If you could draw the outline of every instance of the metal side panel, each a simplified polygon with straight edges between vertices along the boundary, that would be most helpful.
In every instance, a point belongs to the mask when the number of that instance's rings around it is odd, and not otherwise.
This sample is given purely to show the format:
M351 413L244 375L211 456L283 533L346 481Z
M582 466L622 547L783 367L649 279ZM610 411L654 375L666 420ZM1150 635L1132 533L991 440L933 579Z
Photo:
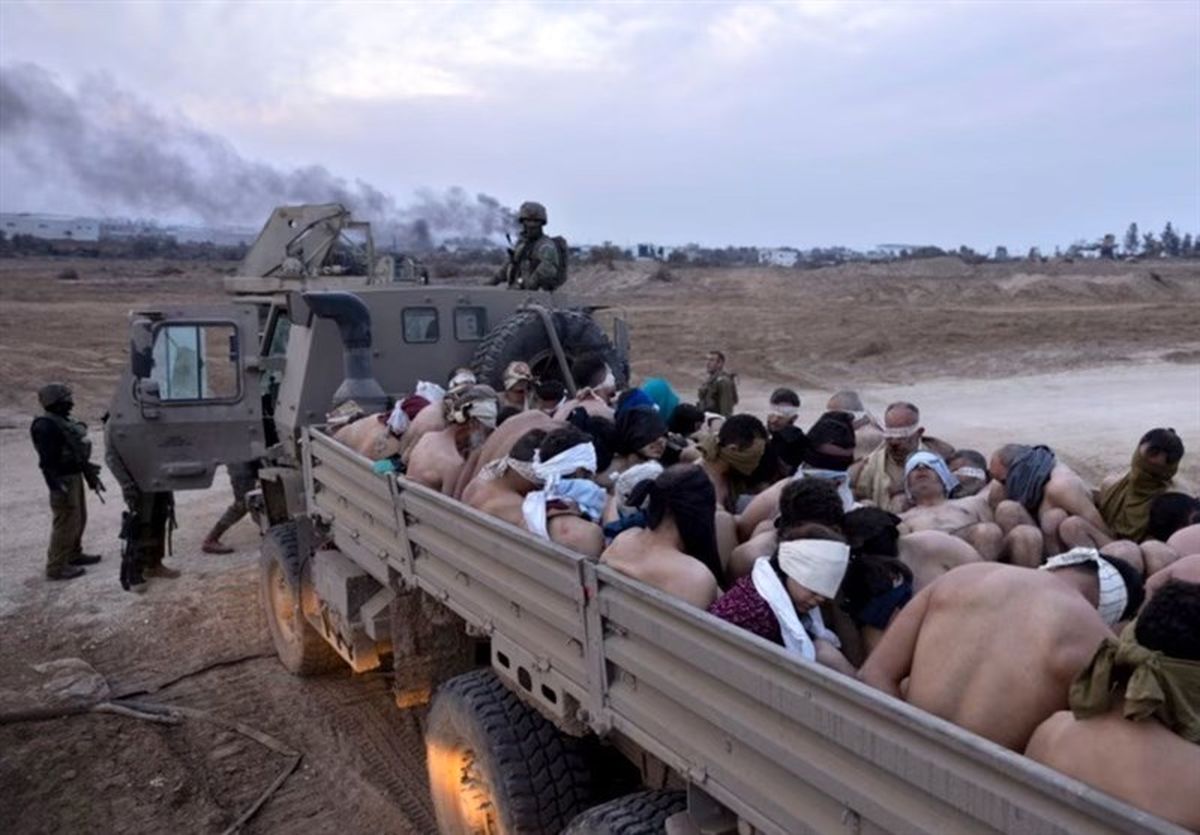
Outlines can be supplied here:
M614 729L651 751L764 832L842 832L874 827L890 832L993 832L1054 834L1171 832L1179 830L1088 787L832 671L796 661L775 646L620 575L604 566L594 566L604 632L603 651L608 673L607 718Z

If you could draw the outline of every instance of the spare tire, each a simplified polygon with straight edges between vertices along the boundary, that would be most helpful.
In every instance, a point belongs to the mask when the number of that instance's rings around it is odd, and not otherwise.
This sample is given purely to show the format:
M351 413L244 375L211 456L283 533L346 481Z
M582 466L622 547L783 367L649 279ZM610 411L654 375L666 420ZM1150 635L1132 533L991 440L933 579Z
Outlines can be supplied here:
M504 371L512 361L528 362L536 378L564 381L541 316L537 310L517 310L491 331L480 344L472 361L472 368L481 382L502 390ZM624 387L628 378L628 366L600 326L585 312L573 310L554 310L550 314L569 365L585 354L599 353L612 370L619 387Z

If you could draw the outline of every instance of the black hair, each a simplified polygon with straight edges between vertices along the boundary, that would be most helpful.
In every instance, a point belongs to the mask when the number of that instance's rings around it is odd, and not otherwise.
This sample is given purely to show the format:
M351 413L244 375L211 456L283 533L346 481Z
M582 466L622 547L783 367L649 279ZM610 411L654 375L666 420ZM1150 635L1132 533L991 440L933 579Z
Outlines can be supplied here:
M571 448L592 441L590 436L573 425L569 425L551 431L546 434L538 448L540 460L544 462Z
M828 480L816 478L803 478L790 481L782 490L779 501L779 517L776 523L778 529L790 528L805 523L816 523L834 529L841 529L845 515L842 500L836 487Z
M801 404L799 396L794 390L785 387L781 387L774 390L769 397L769 404L784 404L793 406L799 408Z
M872 554L889 557L898 557L899 526L901 519L896 515L877 507L864 507L852 510L845 514L842 526L853 552L863 554Z
M567 419L569 424L585 434L592 442L596 451L597 463L597 472L603 472L609 468L613 459L616 440L616 429L613 421L605 417L591 415L584 407L577 407L572 410Z
M1101 556L1115 568L1121 576L1124 582L1127 594L1127 604L1120 617L1121 621L1130 619L1137 613L1145 598L1144 585L1141 573L1126 561L1116 557L1108 557L1101 552Z
M674 520L682 541L682 550L702 563L708 568L721 588L725 588L725 578L717 546L715 527L716 490L704 470L693 465L683 464L669 467L655 479L641 482L630 492L629 503L637 507L648 498L646 509L648 527L652 530L658 527L669 512Z
M535 390L537 397L542 400L546 400L556 402L560 401L565 396L566 390L564 384L560 381L556 379L543 379L536 382Z
M1139 447L1144 444L1149 445L1148 453L1161 452L1166 454L1168 464L1172 465L1178 463L1184 455L1184 445L1173 428L1155 428L1146 433L1139 442Z
M503 424L506 420L522 412L523 410L510 404L505 404L500 407L497 414L496 426L498 427Z
M857 554L852 547L852 552L840 590L839 604L859 625L869 625L879 629L885 629L893 612L902 607L911 599L913 575L911 569L898 558L865 552ZM885 594L892 597L880 600Z
M1164 542L1180 529L1200 522L1200 500L1187 494L1178 492L1166 492L1154 497L1149 504L1149 519L1146 532L1146 538Z
M582 387L593 387L601 384L604 380L608 370L608 366L603 355L596 353L588 353L579 357L571 367L571 374L577 386Z
M767 439L768 434L765 426L759 418L748 414L736 414L725 420L718 433L718 445L723 446L732 445L740 449L749 446L757 439Z
M699 406L689 403L679 403L674 410L668 425L670 432L687 437L698 431L704 422L704 412Z
M1135 636L1139 644L1150 650L1160 652L1171 658L1200 662L1200 583L1190 583L1175 579L1168 579L1149 600L1137 620Z
M534 454L538 449L547 435L547 430L540 428L535 428L530 430L515 441L507 456L518 461L532 461Z
M713 349L708 352L711 355L717 356L720 362L724 363L726 359L725 354L719 350Z
M946 459L947 464L957 459L961 459L967 462L968 465L983 470L986 476L988 469L988 461L982 453L976 450L970 449L960 449L955 451L950 455Z

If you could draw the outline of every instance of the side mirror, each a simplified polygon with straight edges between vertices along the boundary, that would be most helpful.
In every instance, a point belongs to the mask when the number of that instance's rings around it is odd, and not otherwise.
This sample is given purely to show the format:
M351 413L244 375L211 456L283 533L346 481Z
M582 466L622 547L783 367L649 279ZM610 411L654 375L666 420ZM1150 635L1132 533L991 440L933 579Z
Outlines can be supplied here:
M134 378L141 380L150 376L154 367L153 356L153 322L148 319L137 319L132 322L130 328L130 369Z

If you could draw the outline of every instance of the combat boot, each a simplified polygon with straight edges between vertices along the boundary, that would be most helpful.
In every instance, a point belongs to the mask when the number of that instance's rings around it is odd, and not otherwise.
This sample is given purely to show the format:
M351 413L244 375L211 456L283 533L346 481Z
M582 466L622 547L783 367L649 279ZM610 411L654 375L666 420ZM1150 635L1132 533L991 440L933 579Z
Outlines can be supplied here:
M143 573L146 578L151 578L174 579L181 576L181 572L161 564L157 564L146 568Z
M85 569L77 565L70 564L55 572L47 572L47 579L54 581L74 579L85 574Z
M89 554L84 553L69 560L69 565L76 566L83 566L96 564L100 562L102 558L101 555Z

